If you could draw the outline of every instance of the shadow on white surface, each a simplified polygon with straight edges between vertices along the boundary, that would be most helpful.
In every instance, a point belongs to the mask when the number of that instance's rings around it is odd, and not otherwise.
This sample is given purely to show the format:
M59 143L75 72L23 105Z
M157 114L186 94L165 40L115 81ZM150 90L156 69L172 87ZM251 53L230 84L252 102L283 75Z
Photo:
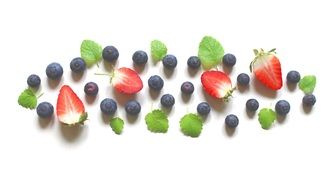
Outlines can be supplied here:
M286 85L289 91L291 92L296 90L297 84L293 84L289 83L286 81L285 85Z
M161 93L161 91L156 91L152 89L148 88L148 91L150 96L152 100L154 100L158 99Z
M93 104L98 100L99 96L98 95L96 96L89 96L85 94L84 96L84 100L85 99L87 104L92 105Z
M250 90L250 86L248 85L245 86L237 84L237 90L241 93L246 93Z
M235 128L229 127L224 124L223 129L224 127L224 132L227 137L232 137L236 136L237 127Z
M141 116L141 113L140 113L136 115L132 115L127 113L125 114L126 120L127 120L129 124L133 124L136 123L139 117L140 114Z
M254 118L257 112L255 111L250 111L246 109L246 105L245 107L245 111L249 119L250 118Z
M60 87L64 79L64 77L60 78L62 79L54 80L47 78L47 82L50 89L56 89L59 85Z
M192 94L190 95L182 93L180 93L180 96L184 104L185 102L187 105L188 101L189 103L192 97Z
M87 126L67 126L63 124L60 124L60 132L62 137L65 142L70 143L75 143L82 140L86 139L87 130Z
M142 73L146 73L148 69L148 63L147 63L143 65L139 65L132 63L130 64L133 65L133 69L138 73L141 74Z
M86 77L86 71L85 71L81 73L79 73L71 72L71 77L73 81L77 83L77 82L84 81Z
M224 65L223 66L223 62L222 64L221 62L223 70L226 74L230 75L232 73L233 69L233 67L228 67Z
M277 91L270 90L270 89L266 87L257 80L258 79L253 78L251 79L252 83L253 84L251 84L254 88L256 92L262 96L274 99L277 97Z
M305 104L301 104L301 109L303 112L304 113L308 115L313 111L314 107L308 106L303 105Z
M166 78L170 79L171 78L172 78L176 69L177 68L173 69L168 69L163 66L163 72Z
M37 118L39 125L39 126L41 129L45 129L49 127L52 127L54 123L54 116L53 116L49 118L45 118L37 117Z
M190 77L194 77L195 76L199 73L201 69L199 68L200 69L195 69L188 67L188 73Z
M114 101L115 99L117 103L122 106L126 106L125 105L129 100L136 99L136 94L130 95L125 94L117 92L115 89L112 92L114 97Z
M202 88L201 86L200 88L201 92L202 92L205 99L209 104L211 106L212 110L219 112L224 112L224 111L226 108L226 104L223 100L214 98L207 94Z

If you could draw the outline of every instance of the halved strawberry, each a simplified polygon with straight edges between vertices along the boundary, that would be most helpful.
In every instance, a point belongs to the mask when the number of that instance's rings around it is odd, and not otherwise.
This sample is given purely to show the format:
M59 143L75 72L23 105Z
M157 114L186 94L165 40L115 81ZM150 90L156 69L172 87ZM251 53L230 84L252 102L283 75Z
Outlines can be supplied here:
M139 76L137 72L129 68L123 67L116 70L115 70L111 79L111 81L115 89L116 90L121 93L130 94L135 94L140 91L143 87L143 83Z
M251 63L250 68L251 72L255 73L255 77L263 84L267 87L273 90L278 90L282 87L283 83L282 80L281 65L279 60L276 56L275 49L273 49L268 52L264 52L264 51L265 50L262 49L258 50L254 50L255 56L256 56L252 62Z
M228 99L232 94L235 88L232 87L231 81L228 75L223 72L210 70L211 71L205 71L201 76L201 82L204 90L210 95L216 98L223 98L223 100L227 101Z
M72 89L67 85L64 85L60 90L57 101L56 111L59 121L65 124L70 125L83 124L87 117L88 116L85 110L84 106L82 102Z

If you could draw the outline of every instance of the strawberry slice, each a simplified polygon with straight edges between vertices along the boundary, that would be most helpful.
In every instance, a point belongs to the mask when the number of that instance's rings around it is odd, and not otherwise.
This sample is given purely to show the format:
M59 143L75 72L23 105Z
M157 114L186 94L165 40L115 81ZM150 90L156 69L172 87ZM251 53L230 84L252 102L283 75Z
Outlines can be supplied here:
M115 70L111 79L114 89L121 93L128 94L135 94L139 92L143 87L143 83L137 72L129 68L123 67L116 70Z
M85 110L84 106L82 102L72 89L67 85L64 85L60 90L57 101L56 111L59 121L65 124L70 125L83 124L87 117L88 116Z
M231 81L228 75L223 72L219 71L215 71L211 70L212 71L205 71L201 76L201 81L203 88L207 93L213 97L218 98L223 98L224 101L227 101L232 94L232 92L236 89L232 87Z
M251 72L255 73L255 77L263 84L270 89L274 90L278 90L281 88L283 84L282 80L281 65L279 60L276 56L275 49L273 49L268 52L264 52L264 51L265 50L262 49L258 50L254 50L255 56L256 56L252 62L250 66L250 68Z

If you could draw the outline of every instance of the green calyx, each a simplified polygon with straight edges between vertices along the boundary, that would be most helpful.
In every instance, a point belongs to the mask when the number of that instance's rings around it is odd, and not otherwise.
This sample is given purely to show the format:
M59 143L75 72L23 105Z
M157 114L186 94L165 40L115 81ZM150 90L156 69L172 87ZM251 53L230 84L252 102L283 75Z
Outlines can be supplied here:
M274 48L267 52L263 51L265 50L261 48L259 49L253 49L254 55L255 53L255 58L253 60L250 64L250 68L249 66L251 72L252 72L255 62L256 64L257 59L263 56L269 55L274 54L272 55L276 54L276 48Z

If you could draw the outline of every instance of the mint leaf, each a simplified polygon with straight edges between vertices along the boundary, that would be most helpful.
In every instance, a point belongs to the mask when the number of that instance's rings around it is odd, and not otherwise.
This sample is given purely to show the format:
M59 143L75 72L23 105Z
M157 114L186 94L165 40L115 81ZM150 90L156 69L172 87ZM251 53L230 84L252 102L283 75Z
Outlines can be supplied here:
M110 121L110 125L114 133L119 135L121 134L124 127L124 122L121 118L117 117L113 118Z
M183 134L187 136L194 137L198 137L200 134L202 130L203 122L201 117L195 114L191 113L189 114L187 114L181 118L180 123L180 127Z
M304 76L300 81L299 84L299 88L306 94L310 94L314 91L316 84L316 77L313 75L306 75L308 76Z
M162 59L167 53L167 49L166 45L162 42L158 40L153 40L151 43L151 55L154 62L158 62L158 61L162 60Z
M158 110L154 110L146 115L145 118L145 120L148 130L155 133L166 133L169 127L168 121L167 114L162 111L157 109Z
M224 50L222 46L219 41L218 41L214 38L210 36L204 36L202 40L199 45L198 56L200 58L201 62L202 65L205 70L208 70L217 66L222 60L223 55L224 57Z
M35 109L37 105L37 98L33 90L29 89L25 89L20 95L18 99L18 104L25 108L31 109Z
M80 47L80 51L82 59L85 61L87 66L90 67L101 60L102 58L102 47L98 44L95 42L91 40L84 40L81 45Z
M261 109L258 115L258 120L260 123L263 129L269 129L273 123L276 119L276 114L272 109L266 108L262 108L264 109Z

